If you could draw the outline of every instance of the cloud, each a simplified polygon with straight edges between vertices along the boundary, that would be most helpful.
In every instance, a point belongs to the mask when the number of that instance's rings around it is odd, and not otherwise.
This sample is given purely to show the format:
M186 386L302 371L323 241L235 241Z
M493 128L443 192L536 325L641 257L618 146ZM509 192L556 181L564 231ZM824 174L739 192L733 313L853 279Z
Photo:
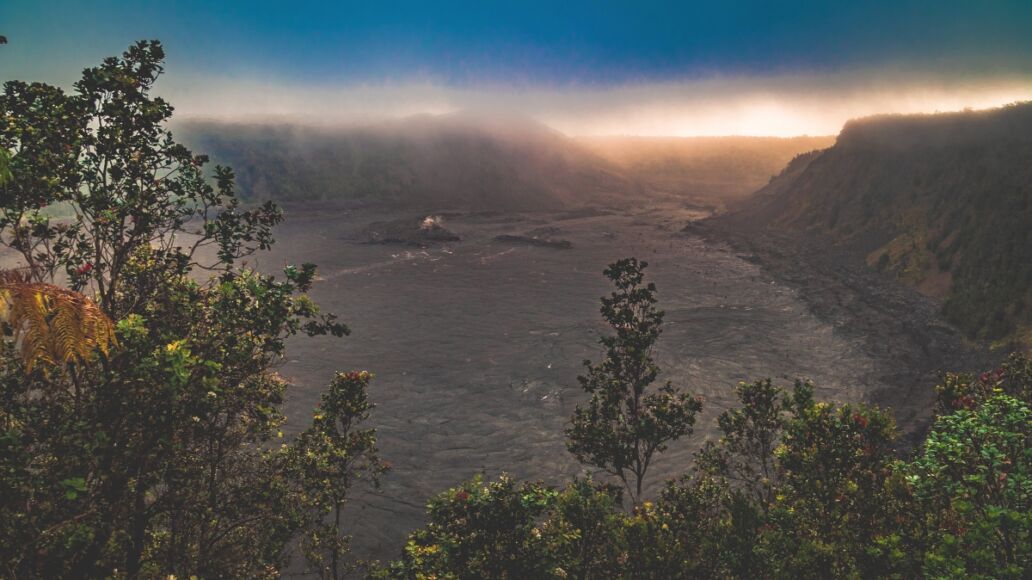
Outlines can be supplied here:
M425 80L305 86L271 80L170 77L161 92L176 106L180 118L212 118L241 121L279 120L311 124L361 124L418 114L439 114L463 110L532 117L570 135L659 135L682 136L730 135L833 135L851 118L884 113L920 113L986 108L1032 99L1032 75L1013 74L952 76L881 70L817 74L794 74L745 77L719 77L673 82L650 82L612 86L550 87L507 86L495 84L458 88Z

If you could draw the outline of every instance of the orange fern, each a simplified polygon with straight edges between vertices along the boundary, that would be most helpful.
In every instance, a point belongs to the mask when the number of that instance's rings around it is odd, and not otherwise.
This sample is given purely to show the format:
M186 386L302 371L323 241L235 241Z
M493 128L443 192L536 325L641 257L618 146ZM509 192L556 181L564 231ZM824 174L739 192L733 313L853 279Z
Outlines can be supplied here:
M29 281L17 272L5 271L0 273L0 320L10 332L29 371L42 363L58 366L86 362L98 351L106 355L116 343L114 323L102 311L96 303L79 293L50 284Z

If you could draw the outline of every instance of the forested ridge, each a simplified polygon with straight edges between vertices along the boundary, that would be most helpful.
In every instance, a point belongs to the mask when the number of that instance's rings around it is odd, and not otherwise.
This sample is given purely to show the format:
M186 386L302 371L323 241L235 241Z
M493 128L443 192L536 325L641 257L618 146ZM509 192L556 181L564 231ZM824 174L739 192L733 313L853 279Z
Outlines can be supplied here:
M693 138L571 138L531 119L459 112L441 115L423 115L376 123L320 126L274 121L228 122L197 119L175 122L174 130L185 143L211 154L214 160L234 167L242 196L251 199L274 199L280 202L320 202L439 210L443 208L503 211L544 211L592 205L620 206L658 199L685 201L721 208L727 199L740 198L760 188L796 154L832 145L833 137L764 138L756 137Z
M829 235L840 247L861 253L872 268L888 272L942 302L945 316L974 339L1032 345L1032 152L1032 103L1019 103L994 110L907 116L880 116L848 122L832 148L798 158L754 198L742 204L739 219L758 227Z
M581 206L590 203L624 203L641 192L639 187L621 173L618 167L572 142L565 136L529 119L497 119L468 113L435 116L427 115L367 125L331 127L268 123L225 123L196 120L180 123L176 131L186 141L211 153L217 161L235 166L242 193L250 199L274 199L280 203L322 201L356 205L377 205L398 208L456 208L503 211L547 211Z

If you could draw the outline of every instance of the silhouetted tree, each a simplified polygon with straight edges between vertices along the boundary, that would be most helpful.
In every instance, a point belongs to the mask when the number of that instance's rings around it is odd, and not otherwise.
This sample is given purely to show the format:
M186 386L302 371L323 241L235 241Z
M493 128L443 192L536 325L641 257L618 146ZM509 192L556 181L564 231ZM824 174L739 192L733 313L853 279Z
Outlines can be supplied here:
M669 443L691 433L701 402L691 395L676 389L668 382L656 389L649 390L660 372L651 354L660 333L664 313L656 308L655 284L644 284L644 273L647 263L631 258L612 263L604 272L617 288L609 297L602 298L601 314L616 334L599 340L605 349L604 359L597 365L585 360L586 374L578 377L581 387L592 396L587 405L577 407L567 430L568 448L581 462L603 469L622 480L634 504L640 503L644 479L656 453L664 451Z

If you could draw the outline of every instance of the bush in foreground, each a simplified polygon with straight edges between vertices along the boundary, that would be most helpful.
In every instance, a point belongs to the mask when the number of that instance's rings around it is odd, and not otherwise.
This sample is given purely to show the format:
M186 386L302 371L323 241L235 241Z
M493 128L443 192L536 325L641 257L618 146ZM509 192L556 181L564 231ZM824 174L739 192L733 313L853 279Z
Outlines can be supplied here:
M894 451L895 427L889 413L866 405L839 405L813 400L813 386L799 382L788 392L767 381L738 385L740 406L720 415L721 439L705 444L686 476L671 482L654 502L644 501L627 513L616 490L579 480L561 489L504 477L489 483L479 477L441 495L429 504L429 525L411 534L402 558L377 573L382 577L411 578L757 578L892 578L927 577L1023 578L1032 570L1032 477L1032 411L1026 398L1031 384L1028 359L1015 355L1000 370L964 379L966 391L982 393L958 409L941 414L912 462L899 460ZM948 375L940 387L940 409L953 408L956 375Z

